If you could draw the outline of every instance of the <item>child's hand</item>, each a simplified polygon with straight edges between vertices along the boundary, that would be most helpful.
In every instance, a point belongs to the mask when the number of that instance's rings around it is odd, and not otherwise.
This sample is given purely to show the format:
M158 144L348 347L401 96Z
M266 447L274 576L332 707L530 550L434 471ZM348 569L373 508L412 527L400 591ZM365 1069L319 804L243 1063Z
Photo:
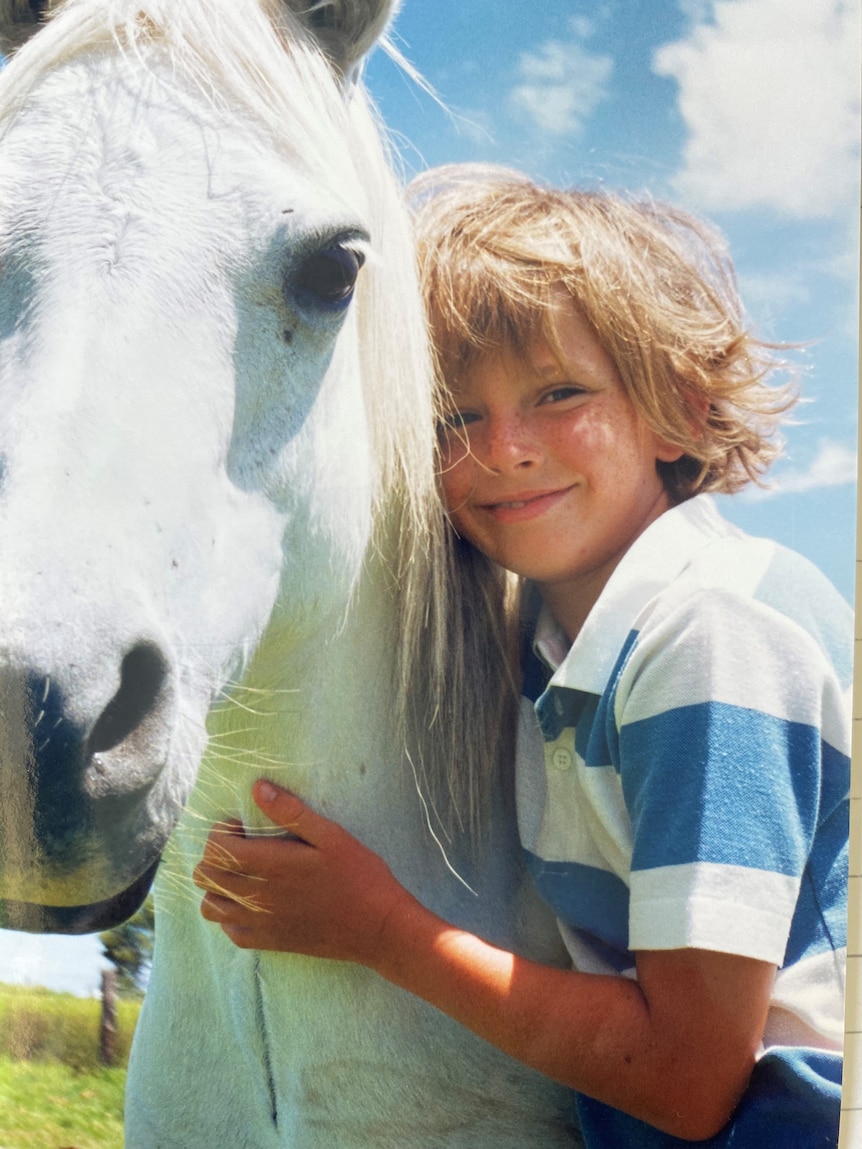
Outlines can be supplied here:
M205 918L219 925L238 947L298 953L374 965L379 952L385 924L395 905L413 900L397 882L385 862L337 824L312 811L299 798L263 780L253 787L254 800L270 819L292 836L248 836L238 820L217 824L209 834L202 862L195 868L194 882L206 892L200 909Z

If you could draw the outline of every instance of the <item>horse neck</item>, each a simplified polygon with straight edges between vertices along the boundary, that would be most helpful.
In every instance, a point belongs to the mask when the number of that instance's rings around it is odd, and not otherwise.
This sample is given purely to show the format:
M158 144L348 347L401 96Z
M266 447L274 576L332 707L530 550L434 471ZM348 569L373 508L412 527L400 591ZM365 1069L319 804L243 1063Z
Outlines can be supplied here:
M415 842L422 809L397 723L397 598L391 574L386 574L380 561L369 560L348 608L299 631L291 610L289 593L282 595L240 687L211 717L211 742L197 794L207 796L207 817L238 813L247 825L261 825L262 817L251 804L249 793L254 778L266 776L302 796L322 812L337 819L372 846L392 855L397 846L393 839L393 826L399 827L396 837ZM212 779L217 775L221 784L214 789ZM387 810L387 819L381 819L381 806Z

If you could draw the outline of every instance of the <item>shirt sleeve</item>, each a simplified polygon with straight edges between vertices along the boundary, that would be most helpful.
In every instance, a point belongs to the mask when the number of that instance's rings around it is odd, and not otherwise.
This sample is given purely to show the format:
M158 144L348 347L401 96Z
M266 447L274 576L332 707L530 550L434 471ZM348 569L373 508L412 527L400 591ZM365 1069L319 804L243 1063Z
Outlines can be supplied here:
M815 854L829 854L829 837L841 837L839 808L846 800L849 779L844 698L829 659L803 628L765 605L714 589L695 595L659 620L647 620L618 679L608 720L616 728L620 779L633 833L628 942L631 950L698 947L783 963L803 878Z

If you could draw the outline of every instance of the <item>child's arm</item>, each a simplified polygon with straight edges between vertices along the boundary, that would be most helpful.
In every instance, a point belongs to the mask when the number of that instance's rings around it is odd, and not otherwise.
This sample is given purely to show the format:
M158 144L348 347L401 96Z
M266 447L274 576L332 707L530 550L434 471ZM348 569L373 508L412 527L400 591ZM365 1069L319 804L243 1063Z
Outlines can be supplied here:
M643 951L637 955L637 980L584 974L543 966L492 946L436 917L399 885L384 862L336 824L320 816L289 793L257 783L254 798L272 820L299 838L246 837L237 822L212 831L194 880L207 891L201 911L241 947L300 953L357 962L426 1000L517 1059L566 1084L679 1137L702 1140L725 1125L747 1083L764 1025L775 969L767 962L702 950Z

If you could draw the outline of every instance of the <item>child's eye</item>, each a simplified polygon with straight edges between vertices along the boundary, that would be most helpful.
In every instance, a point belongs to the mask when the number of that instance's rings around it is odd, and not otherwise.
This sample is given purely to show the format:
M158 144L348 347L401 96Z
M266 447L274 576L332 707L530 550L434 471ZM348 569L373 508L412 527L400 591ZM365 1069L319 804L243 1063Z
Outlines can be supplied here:
M461 430L478 420L480 416L476 412L462 411L452 411L447 413L437 421L437 427L438 434L444 434L450 431L456 431Z
M543 393L539 403L548 404L560 402L585 394L587 389L576 385L561 385Z

